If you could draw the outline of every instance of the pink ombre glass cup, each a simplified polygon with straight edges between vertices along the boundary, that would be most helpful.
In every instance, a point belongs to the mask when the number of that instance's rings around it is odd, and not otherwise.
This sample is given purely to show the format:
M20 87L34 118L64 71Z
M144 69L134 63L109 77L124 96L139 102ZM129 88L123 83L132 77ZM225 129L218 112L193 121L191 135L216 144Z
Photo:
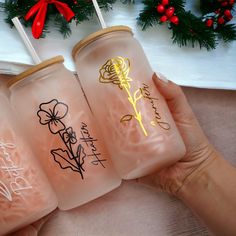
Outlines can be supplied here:
M0 94L0 236L16 230L37 220L54 210L57 206L57 199L48 181L39 164L25 140L24 141L23 133L19 130L14 114L10 108L10 104L7 99L3 94Z
M184 156L185 152L185 146L165 101L152 82L153 71L150 66L148 61L140 44L133 36L131 29L125 26L115 26L96 32L79 42L74 48L72 53L76 66L78 75L92 110L99 124L114 164L122 178L127 179L131 179L143 176L155 171L157 171L174 163Z
M109 156L101 138L97 130L97 125L92 116L88 105L79 84L74 75L63 66L64 57L58 56L42 63L24 72L11 82L11 103L13 107L17 112L22 125L24 126L35 152L56 192L59 202L59 209L66 210L76 207L97 198L119 186L121 182L120 178L113 167Z

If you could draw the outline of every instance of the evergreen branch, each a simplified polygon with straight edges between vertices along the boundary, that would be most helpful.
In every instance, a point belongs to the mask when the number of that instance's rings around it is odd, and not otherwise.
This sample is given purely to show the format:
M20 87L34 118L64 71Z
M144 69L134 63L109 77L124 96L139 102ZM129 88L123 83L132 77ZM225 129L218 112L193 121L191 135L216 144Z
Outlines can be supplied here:
M6 0L5 3L2 3L2 6L7 15L5 20L12 28L13 26L11 19L17 16L20 18L22 22L26 27L31 26L34 20L34 17L28 21L23 20L25 15L26 15L30 8L36 4L36 0ZM60 0L60 2L66 3L71 9L75 15L73 19L77 24L90 19L94 15L95 11L92 0L76 0L76 4L71 0ZM55 25L59 32L61 32L64 37L68 37L71 34L70 23L65 21L58 11L54 4L48 4L47 12L45 22L45 26L51 21L53 21ZM99 7L106 11L113 9L112 8L112 4L117 0L98 0ZM40 37L44 37L49 31L44 28L43 35Z
M185 7L185 0L171 0L170 3L170 5L175 7L175 12L178 14L182 12L185 12L184 5Z
M98 0L99 7L105 11L108 11L112 9L112 4L113 4L117 1L115 0Z
M236 40L236 28L235 24L226 24L228 25L224 25L220 27L219 27L215 30L218 34L219 38L223 40L223 41L227 43L232 41L235 40Z
M69 37L71 34L71 30L69 22L67 22L65 18L60 14L57 14L54 19L55 27L57 27L58 30L63 36L65 38Z
M124 4L135 4L135 0L122 0L120 1Z
M179 24L177 25L170 23L170 29L172 29L173 33L172 35L173 43L177 43L180 47L190 45L193 47L198 43L201 49L203 47L209 50L216 48L216 36L213 30L206 27L204 22L199 18L195 16L190 12L186 12L184 8L185 1L172 0L170 3L171 6L174 6L175 10L175 14L179 17ZM138 18L138 25L142 27L144 31L146 28L154 26L158 24L163 24L159 21L162 14L157 13L156 6L162 1L156 1L146 0L143 2L145 6L143 10L140 14Z
M0 2L0 12L2 7L3 10L4 8L4 3Z
M200 3L200 9L203 15L204 15L210 12L214 12L215 10L219 8L219 4L215 2L217 1L214 0L201 0Z
M201 21L201 19L195 16L190 12L186 12L178 15L180 21L179 25L170 24L172 25L173 33L172 35L173 43L177 43L180 47L182 46L186 46L190 44L193 47L198 43L201 49L203 47L208 50L215 49L216 45L215 33L211 30L205 26L204 22Z
M144 0L143 2L145 5L144 9L142 10L137 19L137 21L138 25L142 27L142 30L144 30L149 27L151 27L160 23L158 13L157 15L156 7L157 3L156 5L155 1L149 0Z
M143 10L141 11L137 20L138 25L142 27L142 30L144 30L148 28L148 27L152 27L158 24L162 24L162 22L160 22L160 18L161 14L158 13L156 9L156 6L162 2L160 0L156 1L150 0L144 0L143 3L145 5ZM180 0L171 0L169 5L173 5L175 7L175 11L177 15L181 13L185 12L184 6L185 2L186 1Z
M234 4L222 6L222 2L215 0L200 0L200 8L203 15L201 18L195 16L190 12L185 12L185 0L170 0L168 5L166 7L174 6L174 14L178 19L178 23L171 23L170 16L167 20L169 27L173 33L172 35L173 43L177 43L180 46L185 46L190 45L193 47L198 43L201 49L203 47L208 50L215 49L217 42L217 36L225 42L236 40L236 28L235 24L227 24L231 19L224 16L225 9L226 10L234 11ZM5 20L12 28L13 24L11 20L16 16L20 17L22 22L26 27L31 26L34 20L34 17L28 21L24 21L24 17L31 7L35 5L35 0L6 0L5 3L0 3L0 7L6 12L7 16ZM157 5L162 4L162 0L143 0L144 8L140 13L137 19L138 25L142 27L142 30L155 26L159 24L165 24L160 19L164 14L157 11ZM48 23L53 20L54 24L57 29L64 37L68 37L71 33L70 23L65 20L58 11L54 4L48 4L47 11L43 33L41 37L45 37L48 32ZM95 11L92 0L75 0L75 2L71 0L59 0L62 2L67 4L75 14L73 19L78 24L89 19L94 15ZM106 11L112 9L112 4L117 0L98 0L99 6ZM135 0L119 0L126 4L134 3ZM221 23L217 23L221 16L225 22ZM207 21L212 20L213 22L211 26Z

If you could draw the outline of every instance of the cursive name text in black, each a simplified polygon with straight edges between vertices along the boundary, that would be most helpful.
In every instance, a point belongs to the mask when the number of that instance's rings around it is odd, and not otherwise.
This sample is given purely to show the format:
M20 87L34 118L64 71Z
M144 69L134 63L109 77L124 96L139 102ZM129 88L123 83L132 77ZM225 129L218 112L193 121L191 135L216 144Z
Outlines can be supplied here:
M100 158L102 154L100 153L95 145L95 142L99 141L91 136L89 132L87 124L86 124L83 122L82 121L81 128L81 136L83 137L79 139L86 144L89 149L90 147L91 153L92 154L87 154L88 157L90 157L94 158L94 160L90 162L94 165L98 165L98 164L102 165L103 168L105 168L104 164L102 163L106 161L106 159L100 159Z

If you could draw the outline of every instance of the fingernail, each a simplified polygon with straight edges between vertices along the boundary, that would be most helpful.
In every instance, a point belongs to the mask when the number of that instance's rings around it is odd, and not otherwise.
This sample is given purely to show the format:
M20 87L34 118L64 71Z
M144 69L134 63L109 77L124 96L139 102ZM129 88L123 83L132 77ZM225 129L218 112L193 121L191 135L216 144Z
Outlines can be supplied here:
M154 73L156 77L162 81L162 82L166 83L170 82L169 81L164 75L159 72L160 73Z

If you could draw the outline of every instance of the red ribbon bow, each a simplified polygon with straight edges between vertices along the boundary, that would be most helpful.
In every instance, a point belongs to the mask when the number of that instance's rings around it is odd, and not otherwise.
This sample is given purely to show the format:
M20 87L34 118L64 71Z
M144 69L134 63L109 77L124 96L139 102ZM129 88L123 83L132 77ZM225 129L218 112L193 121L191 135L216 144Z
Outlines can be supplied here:
M73 18L75 14L74 13L67 4L56 0L39 0L28 12L25 16L25 20L27 21L33 16L36 14L37 14L34 20L32 27L32 33L34 37L34 38L38 39L41 35L44 27L47 8L48 4L54 4L57 9L64 17L67 21L69 21Z

